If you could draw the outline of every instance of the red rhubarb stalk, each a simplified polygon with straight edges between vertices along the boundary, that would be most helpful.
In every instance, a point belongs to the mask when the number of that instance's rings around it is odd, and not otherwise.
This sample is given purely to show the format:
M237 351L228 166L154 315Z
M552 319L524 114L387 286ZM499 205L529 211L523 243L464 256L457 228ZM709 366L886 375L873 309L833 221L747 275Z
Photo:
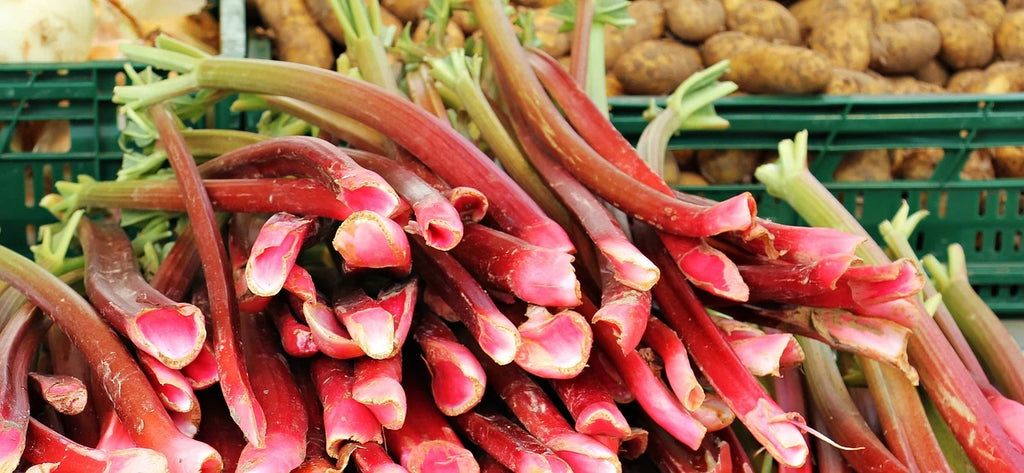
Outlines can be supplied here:
M178 235L173 245L149 282L152 288L159 292L172 301L183 301L194 279L200 268L200 260L195 244L194 234L190 225L186 225Z
M459 342L455 335L440 318L430 312L423 312L417 316L416 329L414 336L424 355L424 359L431 376L431 390L434 402L444 415L453 416L467 412L479 403L484 394L486 383L486 376L480 364L467 347Z
M286 354L293 357L302 358L311 357L319 352L310 328L296 319L287 304L280 302L272 302L268 308L268 314L271 318L279 335L282 346Z
M574 378L562 380L551 380L552 387L571 415L575 420L575 430L580 433L595 436L608 436L621 439L629 435L630 429L626 420L615 403L603 387L594 374L594 368L588 367Z
M418 272L439 295L468 329L482 349L493 359L500 364L507 364L514 360L521 344L521 337L515 326L497 308L487 294L465 268L449 254L427 247L420 239L415 239L414 251L419 265L425 266Z
M397 282L380 291L377 297L377 302L382 308L391 313L395 320L394 339L396 349L400 349L404 344L412 324L419 292L418 278L412 277L404 281Z
M50 357L54 372L73 376L90 386L94 383L91 376L91 370L79 351L71 342L58 326L52 325L47 332L45 341ZM96 445L99 437L100 428L97 404L101 404L103 400L98 401L92 396L88 396L91 402L87 402L81 415L63 418L64 434L82 445Z
M662 360L665 370L665 376L682 405L689 411L695 411L704 402L705 394L703 389L692 370L685 347L676 332L655 317L648 321L643 338L644 342L654 350Z
M319 398L323 406L324 427L327 441L326 449L332 458L338 458L344 444L348 442L382 442L381 426L371 411L365 406L352 398L352 388L354 381L352 362L318 357L312 361L311 370Z
M333 309L336 317L342 322L352 339L363 351L368 356L375 359L384 359L394 356L398 349L395 343L395 329L397 325L394 315L381 307L376 301L368 296L361 287L347 281L338 285L334 290Z
M389 429L397 429L404 425L407 413L407 404L404 390L401 385L402 371L402 358L399 353L389 358L381 360L367 358L361 358L354 361L354 380L352 390L352 397L370 410L384 428Z
M628 404L635 400L632 392L615 365L609 356L605 355L603 350L593 350L591 355L590 366L594 368L593 372L595 379L609 394L616 403L623 404ZM580 313L586 316L595 312L586 312L587 308L593 306L584 306L584 310ZM600 345L601 338L599 337L594 340Z
M721 396L713 392L711 393L706 393L704 402L697 408L690 414L710 431L719 431L731 425L736 418L735 414Z
M798 368L786 368L781 371L780 375L773 379L774 396L781 408L789 412L795 412L806 418L810 419L804 392L803 376ZM813 473L812 461L808 461L801 467L780 466L780 473Z
M652 297L649 291L636 289L623 284L609 274L608 264L602 264L601 275L602 282L601 305L594 317L594 324L607 324L610 328L623 352L635 349L643 336L651 309Z
M751 290L750 301L769 300L799 300L807 296L821 294L835 290L840 279L857 258L845 255L836 257L829 257L807 264L759 264L738 266L741 275Z
M193 158L181 136L175 117L163 106L158 104L151 107L150 111L173 168L180 188L185 197L188 216L194 232L210 299L214 341L220 383L230 412L248 440L258 446L262 445L266 430L266 421L262 408L256 400L250 386L239 339L238 311L231 283L231 274L225 249L209 198L205 191Z
M219 375L217 371L217 365L212 343L208 340L203 346L195 359L188 365L182 367L181 372L188 380L194 391L204 389L211 386L219 381Z
M219 452L224 459L224 471L227 472L236 470L241 452L246 445L246 441L238 428L233 423L222 395L217 387L208 391L198 393L204 415L198 431L195 438L208 444Z
M323 131L341 139L352 146L378 153L390 155L394 150L394 145L375 130L346 116L312 104L287 97L269 95L260 97L269 109L285 113L319 128ZM231 111L237 111L234 103Z
M3 368L0 372L0 432L0 472L9 473L16 469L25 446L25 437L30 415L29 392L26 378L36 350L44 335L48 324L46 318L29 303L23 303L10 313L0 314L0 318L8 319L0 332L0 358ZM15 292L11 288L6 293Z
M773 235L773 245L780 254L780 258L795 263L810 263L824 258L845 255L854 255L859 246L866 241L866 237L836 230L831 228L791 226L765 220L758 220L760 224Z
M156 451L144 448L132 448L113 450L103 450L90 448L76 443L32 418L28 427L27 446L23 460L29 464L45 465L40 469L49 473L116 473L168 471L168 460Z
M526 308L525 315L521 315L517 310L511 310L506 312L512 322L517 323L522 342L515 358L516 364L532 374L549 379L562 379L574 377L585 367L590 354L593 341L593 335L590 324L577 312L570 310L563 310L553 314L543 307L531 305Z
M656 424L648 419L644 419L643 426L650 432L648 454L661 473L730 473L741 470L733 469L730 444L714 435L708 435L697 450L692 450L682 445Z
M465 436L509 469L522 472L542 471L556 473L567 473L572 471L569 465L544 444L508 419L496 414L484 414L472 411L453 418L456 424Z
M97 380L101 382L136 443L143 447L152 448L167 457L173 473L219 471L222 465L218 453L206 445L183 436L173 425L157 395L145 380L144 375L116 336L85 299L54 276L29 260L4 247L0 247L0 278L24 294L29 300L52 318L71 339L92 367Z
M314 225L314 219L299 217L286 213L277 213L270 217L263 225L250 250L244 276L248 289L257 296L272 296L280 292L291 268L296 262L301 245Z
M85 282L87 294L97 309L112 326L131 341L139 350L152 356L172 369L182 368L196 357L206 337L206 330L203 314L194 305L175 302L154 289L146 282L139 270L129 238L114 222L95 222L84 218L78 230L86 257L86 273Z
M285 284L285 289L292 295L289 299L296 314L302 314L302 318L309 327L318 350L329 357L341 359L355 358L364 355L362 349L350 337L347 331L338 320L333 310L329 307L318 293L308 272L299 265L294 265Z
M400 225L388 218L371 211L356 211L343 221L332 240L333 246L344 259L345 270L360 268L393 268L402 273L408 273L411 262L409 244L408 240Z
M482 220L487 214L489 206L486 196L475 188L461 186L445 190L444 194L448 200L459 213L464 222L469 223L476 223Z
M197 406L198 401L189 381L180 371L169 368L156 359L143 352L137 352L140 367L157 393L166 408L171 411L181 413L188 412Z
M291 363L294 380L301 396L308 425L306 436L306 457L302 464L291 472L294 473L341 473L341 469L334 469L335 463L331 460L326 450L326 437L324 429L323 409L318 398L316 387L311 376L308 362L303 361L298 363Z
M87 403L88 395L86 386L80 379L67 375L49 375L30 372L28 378L30 388L39 395L45 402L64 415L76 415L82 413Z
M392 459L380 444L370 442L361 444L351 453L358 471L365 473L408 473L408 470L397 464Z

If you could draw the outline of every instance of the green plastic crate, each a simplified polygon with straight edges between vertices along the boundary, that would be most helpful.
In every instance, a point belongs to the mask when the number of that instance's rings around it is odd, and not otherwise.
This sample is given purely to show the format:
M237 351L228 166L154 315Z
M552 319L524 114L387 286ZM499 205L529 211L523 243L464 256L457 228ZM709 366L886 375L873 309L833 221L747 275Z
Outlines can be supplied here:
M809 135L809 149L816 154L811 169L877 239L877 224L893 216L902 200L907 200L912 210L929 209L930 215L910 238L918 253L932 253L944 261L948 244L956 242L963 244L973 285L995 311L1008 315L1024 315L1024 179L1001 179L985 181L959 181L959 172L972 149L1024 145L1024 94L998 95L754 97L730 97L715 103L718 114L731 122L728 130L678 133L670 142L671 149L774 149L779 141L807 128ZM946 155L929 181L833 182L829 179L846 150L914 148L942 147ZM746 190L758 200L759 214L783 223L804 224L788 204L767 195L762 185L753 184L679 188L686 191L721 200ZM618 97L611 99L613 124L630 140L637 140L647 122L641 116L652 97Z

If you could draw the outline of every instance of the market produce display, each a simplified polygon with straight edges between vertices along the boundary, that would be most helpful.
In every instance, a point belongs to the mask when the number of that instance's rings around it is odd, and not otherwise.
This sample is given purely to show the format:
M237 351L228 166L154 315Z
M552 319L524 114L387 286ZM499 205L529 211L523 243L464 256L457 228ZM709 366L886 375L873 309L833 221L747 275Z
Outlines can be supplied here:
M0 472L395 472L852 471L1024 472L1024 352L969 284L963 248L952 244L944 260L916 254L908 238L927 213L903 205L874 239L808 170L807 132L780 142L774 152L715 150L667 151L673 133L728 127L713 104L744 86L802 88L832 72L817 51L797 46L809 32L788 8L763 0L744 3L688 5L721 25L686 25L723 59L703 66L700 49L652 37L628 68L641 73L649 60L692 69L672 89L634 146L607 119L606 39L627 34L631 4L584 0L548 13L573 27L569 64L537 48L534 13L493 0L389 6L401 20L427 19L396 36L377 2L327 0L319 9L301 2L256 2L278 31L306 31L305 40L278 43L300 57L309 52L326 15L338 21L346 52L331 65L218 57L176 38L159 35L151 45L124 44L126 82L113 92L122 109L124 160L115 181L82 176L61 182L40 202L59 222L43 227L30 259L0 245ZM749 192L717 202L673 189L669 181L685 162L710 180L741 180L750 173L812 226L789 226L762 218ZM943 150L923 149L853 153L838 172L859 179L927 175ZM263 112L255 132L193 128L211 107L226 99L238 110ZM1015 147L976 158L963 173L1020 168ZM774 85L756 70L805 66ZM956 3L939 2L919 10L922 18L955 13ZM890 21L904 21L902 4L875 6ZM977 48L941 48L966 62ZM450 24L474 25L460 40ZM759 66L769 55L792 62ZM873 62L844 52L838 60ZM914 20L898 33L919 32Z

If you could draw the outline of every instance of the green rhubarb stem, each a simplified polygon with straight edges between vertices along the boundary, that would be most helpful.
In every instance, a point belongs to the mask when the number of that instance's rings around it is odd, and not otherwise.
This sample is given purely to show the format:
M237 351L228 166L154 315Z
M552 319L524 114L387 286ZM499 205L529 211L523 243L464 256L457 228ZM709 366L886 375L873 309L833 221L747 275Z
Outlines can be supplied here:
M194 157L215 157L251 144L270 139L270 137L256 133L238 130L216 129L203 129L193 130L182 130L183 135Z
M1024 457L1011 441L1001 426L995 412L975 383L966 382L971 376L936 324L918 301L918 314L911 314L913 331L908 350L912 364L919 370L924 388L937 403L940 411L961 443L979 468L994 471L1024 471ZM774 163L762 165L754 174L765 185L770 194L786 201L811 225L834 228L869 239L858 248L858 255L869 265L888 264L890 260L850 213L842 205L807 169L807 131L802 131L792 140L785 140L779 143L779 159ZM926 464L943 454L928 424L920 399L916 394L914 399L901 399L900 404L914 409L901 412L900 424L908 429L905 437L914 442L912 450L919 463ZM900 374L902 381L890 379L890 383L910 383Z
M576 6L575 19L573 27L572 47L570 53L570 73L577 84L584 87L587 82L587 78L591 70L588 63L589 55L591 51L590 45L593 32L595 10L596 10L595 0L579 0Z
M620 28L636 23L628 14L628 2L620 0L578 0L566 0L551 11L552 16L565 20L562 30L572 27L573 34L570 71L576 83L580 85L602 114L608 116L608 108L605 74L604 26L610 25Z
M973 289L968 280L964 250L959 244L949 245L948 268L931 255L925 256L923 263L934 281L950 313L970 345L995 382L1008 397L1019 402L1024 402L1024 353L998 318Z
M378 0L370 1L369 10L362 0L331 0L331 7L341 24L345 34L346 48L347 53L354 58L363 79L388 90L393 93L400 94L396 79L390 68L384 45L381 27L380 6Z
M949 427L943 419L936 406L931 400L926 397L923 401L928 418L933 430L940 445L951 468L954 473L976 473L976 470L971 463L964 450L957 441Z
M604 24L594 22L590 27L590 32L588 42L587 66L584 84L584 90L604 116L608 117L609 109L605 77Z

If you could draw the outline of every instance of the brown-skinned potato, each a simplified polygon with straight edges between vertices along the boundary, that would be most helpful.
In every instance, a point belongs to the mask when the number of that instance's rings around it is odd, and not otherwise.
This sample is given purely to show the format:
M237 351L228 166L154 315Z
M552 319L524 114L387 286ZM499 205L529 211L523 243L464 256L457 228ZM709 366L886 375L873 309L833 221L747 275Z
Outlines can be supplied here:
M872 75L863 72L850 70L841 68L834 68L831 79L823 92L832 95L843 95L866 94L866 95L890 93L890 86L887 81L878 78Z
M949 80L950 73L941 62L933 59L920 68L913 72L914 77L921 81L944 87Z
M733 56L730 60L730 71L725 74L725 79L735 81L743 91L758 94L804 94L820 92L826 87L831 79L833 67L825 56L802 47L766 43L756 45Z
M727 25L729 30L742 32L755 37L770 41L794 45L798 44L802 41L799 24L794 16L781 4L768 0L752 0L742 4L727 15Z
M940 31L942 47L939 56L946 64L956 69L983 67L991 62L994 56L995 48L993 32L982 20L975 18L948 18L938 22L936 25Z
M720 0L661 0L666 13L668 28L675 36L686 42L699 42L725 29L726 21L726 15L725 10Z
M916 16L923 19L936 23L941 20L949 18L965 18L969 16L967 8L962 0L919 0L917 8Z
M996 178L992 154L991 150L987 149L978 149L971 152L960 173L960 180L986 180Z
M901 74L910 73L919 68L935 57L941 49L942 41L938 28L932 23L922 19L913 18L892 21L876 25L873 32L871 69L888 74Z
M940 148L915 148L913 149L896 149L890 150L890 157L893 173L896 177L909 180L926 180L930 178L938 164L944 158L944 150Z
M705 64L714 64L726 59L729 59L742 52L755 46L766 44L766 42L758 38L753 37L744 33L733 31L727 31L716 34L709 38L701 45L700 50Z
M834 66L857 71L863 71L867 69L871 61L871 22L866 18L861 18L836 15L830 15L825 19L819 20L808 39L808 44L811 49L824 55Z
M1024 9L1007 13L995 31L995 43L1000 57L1007 60L1024 60Z
M992 148L992 160L995 170L997 176L1001 178L1017 178L1024 177L1024 147L1009 146L1003 147Z
M648 40L637 44L620 56L616 62L614 72L626 93L637 95L660 95L670 93L686 78L703 68L700 53L696 48L670 40Z
M570 53L572 37L570 32L559 32L559 29L563 23L561 19L554 17L549 14L551 8L534 9L534 26L537 38L541 42L540 49L554 57L559 57Z
M1006 6L999 0L964 0L967 9L970 16L981 19L994 31L999 27L1006 13Z
M871 9L873 14L873 20L877 23L883 23L897 20L913 18L917 7L915 0L870 0Z
M643 41L661 38L665 32L666 17L665 10L657 0L634 0L628 7L628 13L637 23L621 29L607 24L604 29L605 39L605 65L607 69L611 69L620 55L636 44Z
M891 164L888 150L880 149L847 152L843 155L833 175L834 181L888 181L892 179L891 170Z
M736 149L730 150L698 150L696 157L700 173L710 184L751 183L754 171L761 161L762 150Z

